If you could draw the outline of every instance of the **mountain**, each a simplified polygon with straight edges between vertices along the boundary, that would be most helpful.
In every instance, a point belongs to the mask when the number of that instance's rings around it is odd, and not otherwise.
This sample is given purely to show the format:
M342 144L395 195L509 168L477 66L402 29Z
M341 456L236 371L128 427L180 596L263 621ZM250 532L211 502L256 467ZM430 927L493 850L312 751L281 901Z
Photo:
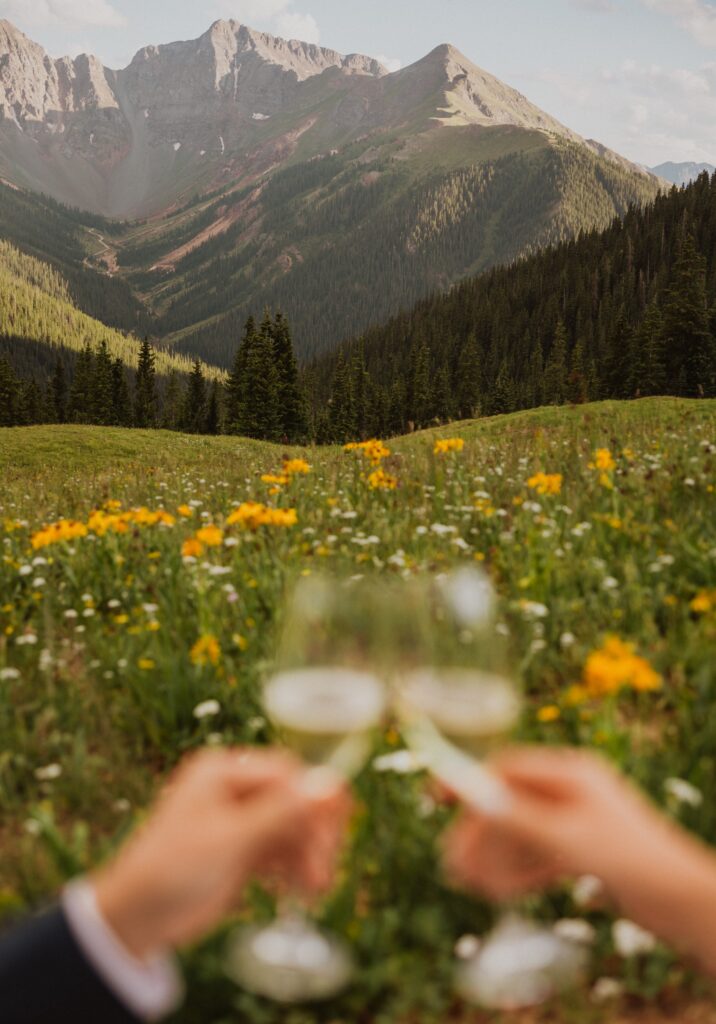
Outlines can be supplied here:
M678 186L683 186L695 181L703 172L711 175L716 171L716 167L707 163L681 162L682 163L666 162L650 169L652 173L661 178Z
M95 232L93 268L129 284L155 317L155 330L180 351L228 364L245 318L267 305L283 308L294 324L298 348L304 356L316 353L465 276L610 223L612 218L657 195L661 181L591 140L586 141L445 43L411 66L391 74L374 59L273 37L232 21L218 21L200 39L141 49L127 68L114 72L89 55L56 61L9 23L0 21L0 177L7 183L106 218L124 218L123 225L83 226Z
M510 412L535 406L664 395L716 396L716 174L660 196L642 210L633 209L602 233L593 232L509 266L463 281L445 295L435 295L318 359L307 373L317 437L324 442L340 442L360 436L387 436L453 419Z

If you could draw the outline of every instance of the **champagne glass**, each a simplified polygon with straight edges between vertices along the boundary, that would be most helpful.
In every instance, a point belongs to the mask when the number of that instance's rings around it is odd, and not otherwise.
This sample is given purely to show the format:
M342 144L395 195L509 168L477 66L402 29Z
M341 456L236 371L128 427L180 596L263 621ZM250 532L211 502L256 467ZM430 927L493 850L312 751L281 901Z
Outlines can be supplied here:
M370 756L375 731L384 718L387 704L385 684L372 668L380 658L382 617L376 614L373 584L363 580L339 582L326 578L308 577L299 584L290 600L275 672L264 685L263 706L285 744L315 769L309 776L309 783L317 788L334 785L336 776L354 778ZM240 930L230 942L228 972L242 987L282 1003L298 1003L331 998L349 983L354 969L352 954L344 942L316 926L294 903L283 907L271 925Z
M405 738L431 772L469 805L486 814L498 813L509 799L509 791L483 763L486 757L506 742L520 715L521 703L510 666L505 638L496 628L495 596L487 576L469 568L448 575L409 583L401 613L411 624L403 633L404 642L397 654L394 675L397 709ZM514 908L506 912L474 956L458 965L455 982L462 997L488 1008L504 1010L536 1005L577 981L584 965L584 949L523 917Z

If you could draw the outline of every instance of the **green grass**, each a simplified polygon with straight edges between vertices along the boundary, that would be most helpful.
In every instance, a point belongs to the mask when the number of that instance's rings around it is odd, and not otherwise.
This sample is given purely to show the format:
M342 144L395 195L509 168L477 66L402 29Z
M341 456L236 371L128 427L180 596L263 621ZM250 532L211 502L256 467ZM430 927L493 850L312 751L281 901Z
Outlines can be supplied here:
M716 401L649 400L536 411L459 424L394 440L383 468L398 481L396 490L370 490L360 455L332 448L303 451L313 470L273 496L260 474L280 469L284 449L259 442L87 427L0 429L0 805L0 909L36 905L70 873L96 863L141 813L158 779L183 753L207 742L262 743L272 738L260 704L260 683L275 648L286 582L299 573L329 570L351 575L374 571L395 576L441 571L463 563L484 565L499 591L501 619L509 628L527 705L519 733L522 740L596 745L665 804L664 779L678 775L706 792L703 807L669 809L709 842L716 840L716 807L708 797L716 769L716 493ZM187 957L190 999L179 1019L186 1024L218 1024L239 1019L262 1024L371 1020L385 1024L437 1024L456 1010L450 987L451 948L461 934L487 928L493 910L442 886L434 846L449 812L425 809L423 778L379 774L368 767L357 783L363 805L338 891L323 910L324 919L353 942L362 969L355 989L325 1009L285 1013L236 992L222 974L223 932ZM590 914L599 936L591 973L621 976L635 1006L669 1004L669 993L697 991L682 964L664 949L637 963L624 963L612 954L609 914ZM657 692L625 691L574 706L568 696L590 655L616 633L661 675ZM92 510L111 501L172 514L164 525L144 525L135 513L125 532L89 530L89 535L42 548L31 544L45 523L67 516L87 522ZM297 509L298 526L249 533L225 523L236 504L252 499ZM202 512L231 541L187 561L181 547L202 524ZM566 886L533 903L545 920L580 914ZM568 1001L551 1020L594 1022L617 1011L596 1009L580 996ZM205 633L217 637L222 657L216 666L193 665L189 650ZM562 475L561 494L539 495L527 482L538 472ZM208 697L219 700L222 713L209 723L195 720L192 709ZM437 457L432 450L437 437L463 437L464 451ZM37 780L36 768L58 763L63 773L53 783ZM599 448L610 450L614 470L593 469ZM388 751L401 741L390 730L376 742L376 751ZM537 713L546 704L560 709L556 720L543 724ZM269 905L261 898L245 912L262 916ZM193 502L192 518L181 517L180 506Z

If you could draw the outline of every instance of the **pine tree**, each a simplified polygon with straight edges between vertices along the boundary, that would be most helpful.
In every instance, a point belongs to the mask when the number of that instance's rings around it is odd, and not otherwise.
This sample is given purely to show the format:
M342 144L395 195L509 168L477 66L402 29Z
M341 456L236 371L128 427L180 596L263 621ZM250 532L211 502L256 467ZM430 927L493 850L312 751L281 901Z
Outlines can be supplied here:
M73 378L69 397L68 414L71 421L75 423L90 423L93 411L93 399L92 392L93 380L94 356L91 347L88 342L76 358Z
M515 405L515 390L514 383L509 374L507 362L503 361L497 376L489 405L489 410L492 415L507 413L514 411Z
M475 333L471 332L462 348L458 362L456 395L457 415L461 418L473 418L477 413L479 409L481 389L480 353Z
M584 404L588 399L588 385L587 378L588 372L586 364L585 349L582 339L580 338L574 348L572 353L566 387L566 400L572 404Z
M433 395L433 406L436 419L443 423L450 421L453 417L453 411L452 388L449 370L447 366L443 364L438 370L435 376L435 381Z
M90 412L91 422L102 425L114 424L113 378L113 365L106 341L102 340L98 347L94 358L90 390Z
M180 378L177 370L171 370L168 376L164 396L162 421L162 428L169 430L179 430L182 417L182 391Z
M66 422L67 410L67 386L64 367L62 360L59 357L56 361L53 375L51 380L49 397L52 417L52 421L61 424Z
M263 328L254 339L247 354L246 373L247 388L244 403L242 422L242 431L246 436L264 440L277 441L281 439L281 419L279 407L279 388L278 375L274 359L273 341L269 331Z
M543 401L543 386L544 366L542 345L538 342L531 351L528 368L527 389L525 397L528 408L535 408L540 406Z
M33 425L43 422L41 392L36 380L32 378L21 385L19 389L16 420L21 425Z
M112 364L112 422L121 426L128 427L132 425L132 405L125 367L121 359L117 357Z
M17 421L19 393L18 383L7 358L0 358L0 426L7 427L15 425Z
M329 427L331 438L334 442L341 443L357 440L350 370L341 353L335 371L329 409Z
M373 386L366 368L363 344L361 342L353 358L350 368L353 424L353 439L358 440L365 440L372 434L373 404L372 398Z
M183 425L186 432L198 434L204 433L206 413L206 386L201 362L198 358L194 363L192 371L188 379L185 397L183 419Z
M308 434L308 422L305 397L302 391L289 322L279 311L273 323L272 332L274 359L278 377L279 401L279 409L281 420L281 431L283 438L292 443L304 441Z
M670 381L679 380L686 396L694 397L713 393L715 365L714 350L714 339L711 333L709 312L706 294L706 262L697 250L692 236L688 233L682 241L663 303L664 333L668 376Z
M211 385L209 395L206 418L206 433L215 436L221 433L221 418L220 385L218 381L214 380Z
M545 405L560 405L564 403L565 399L567 376L567 335L564 323L559 321L555 333L553 344L544 371L542 383L542 399Z
M429 351L426 343L422 342L418 347L413 350L413 357L410 378L411 383L409 400L410 410L410 417L418 429L427 425L431 416L432 394L430 374L430 362Z
M233 367L225 389L225 430L231 434L240 434L246 432L245 418L248 389L248 372L247 368L250 354L258 336L254 317L249 317L245 325L243 337L235 355Z
M661 311L656 303L652 303L647 310L645 317L636 335L636 348L639 361L637 379L639 394L646 396L665 395L667 386L665 340L664 335L664 321Z
M147 428L155 426L157 419L156 359L155 352L146 337L141 346L135 385L135 399L134 420L136 427Z
M622 312L617 319L613 333L608 340L603 360L601 379L601 397L626 399L635 397L637 389L637 353L635 333Z

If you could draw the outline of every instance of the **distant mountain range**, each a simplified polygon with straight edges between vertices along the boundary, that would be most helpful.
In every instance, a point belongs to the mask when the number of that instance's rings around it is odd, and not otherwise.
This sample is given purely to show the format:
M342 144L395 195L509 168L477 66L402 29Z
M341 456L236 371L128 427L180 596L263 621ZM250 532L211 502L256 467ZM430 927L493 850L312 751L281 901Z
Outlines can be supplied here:
M678 186L687 185L698 178L704 171L710 175L716 172L716 167L707 163L681 162L682 163L666 162L650 169L652 173Z
M94 218L72 216L93 267L127 281L155 317L156 330L180 351L225 364L232 356L244 316L267 305L283 308L294 322L299 350L312 355L463 277L608 223L632 204L652 199L663 185L659 179L597 143L582 138L446 44L416 63L391 75L376 59L276 38L232 21L217 21L200 39L141 49L126 69L113 72L92 56L55 60L7 21L0 22L0 176L6 183L91 212ZM0 232L14 240L18 224L8 226L0 205ZM103 224L99 217L123 218L124 226ZM32 253L42 256L40 239Z

